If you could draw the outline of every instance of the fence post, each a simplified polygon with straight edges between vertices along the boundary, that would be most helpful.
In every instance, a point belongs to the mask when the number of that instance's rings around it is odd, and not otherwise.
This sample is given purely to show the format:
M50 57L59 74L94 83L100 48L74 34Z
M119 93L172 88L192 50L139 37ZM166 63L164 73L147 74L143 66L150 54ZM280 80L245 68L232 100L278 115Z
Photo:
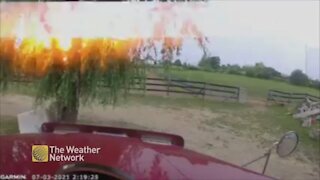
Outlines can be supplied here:
M206 89L206 82L204 82L203 85L203 90L202 95L203 101L205 99Z
M245 103L247 98L246 95L246 89L242 87L239 87L238 90L238 94L237 92L238 98L238 102L241 103Z
M144 97L146 95L147 87L146 83L147 85L147 77L146 77L142 80L144 81L143 86L144 86L143 89L144 93L143 91Z
M171 83L171 80L170 75L167 80L167 96L169 96L170 87Z
M290 95L288 99L288 103L291 103L291 99L293 98L293 94L291 92Z
M237 99L238 97L238 102L240 102L240 87L238 87L237 97L238 95Z

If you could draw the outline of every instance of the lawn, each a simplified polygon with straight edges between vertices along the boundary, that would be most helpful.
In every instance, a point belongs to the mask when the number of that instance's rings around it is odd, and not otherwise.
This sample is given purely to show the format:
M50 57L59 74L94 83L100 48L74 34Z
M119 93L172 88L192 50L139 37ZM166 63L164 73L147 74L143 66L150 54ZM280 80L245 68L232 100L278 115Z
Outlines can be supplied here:
M37 91L36 87L37 87L36 83L32 83L16 82L11 82L10 84L9 82L7 89L4 91L0 92L0 95L7 94L21 94L31 96L35 96Z
M316 89L308 87L298 86L293 85L283 82L272 80L267 80L237 75L228 74L211 72L196 70L188 70L173 68L166 73L171 73L173 76L184 79L189 80L200 81L218 84L236 86L246 88L248 97L260 98L266 99L267 95L269 89L273 89L287 92L308 93L315 96L320 96L320 91ZM12 93L25 94L33 96L36 94L35 84L30 84L20 83L12 83L7 91L7 92Z
M1 114L0 119L0 135L9 134L14 134L19 132L17 118L13 116L2 116Z
M287 83L273 80L267 80L255 78L252 78L244 76L227 74L222 73L210 72L195 70L183 70L173 69L169 71L174 76L188 80L202 81L212 83L227 85L237 86L245 88L247 91L248 97L253 97L266 98L268 90L272 89L289 92L308 93L316 96L320 96L319 90L312 88L292 85Z
M251 104L242 104L238 103L203 100L202 98L188 97L179 98L170 96L133 95L124 100L125 99L120 99L116 106L133 106L137 104L149 105L156 107L177 109L182 108L195 108L199 109L204 108L209 109L213 112L222 113L226 115L217 119L208 119L208 125L219 126L219 123L222 124L233 127L237 132L243 132L252 137L259 137L264 134L269 134L276 138L281 136L284 132L292 130L298 132L301 142L300 149L312 152L306 154L315 154L319 152L319 141L313 140L308 135L310 129L301 127L300 122L292 118L292 116L288 114L288 108L280 106L274 105L266 107L263 111L257 111L255 106ZM203 81L213 83L240 86L246 88L248 92L248 96L261 99L266 97L268 89L274 89L291 92L298 92L309 93L315 95L319 95L316 89L305 87L295 86L282 82L252 78L227 74L189 70L171 70L171 73L181 78L192 80ZM18 132L18 128L16 118L4 116L0 116L0 134L9 134ZM35 92L34 85L30 84L31 85L22 84L21 86L13 85L8 89L8 93L19 94L34 96ZM266 142L266 145L270 144L272 142ZM309 158L314 159L314 156Z
M233 122L234 126L239 126L246 129L253 137L259 137L266 133L271 135L275 137L280 137L284 133L290 131L294 131L298 133L300 142L300 150L307 150L313 154L319 153L320 147L320 141L314 140L309 137L309 132L310 128L302 127L300 122L296 119L295 119L289 114L287 109L281 106L277 105L271 105L266 110L262 111L251 111L248 109L239 113L231 113L238 116L245 121L241 122ZM319 125L316 126L319 128Z

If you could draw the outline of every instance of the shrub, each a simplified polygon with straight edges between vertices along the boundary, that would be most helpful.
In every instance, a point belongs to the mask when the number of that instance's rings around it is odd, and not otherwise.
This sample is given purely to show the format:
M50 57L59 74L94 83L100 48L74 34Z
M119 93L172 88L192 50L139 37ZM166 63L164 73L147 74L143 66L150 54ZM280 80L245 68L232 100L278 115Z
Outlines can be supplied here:
M289 82L292 84L297 85L307 85L309 81L309 80L306 74L304 74L301 70L297 69L298 70L294 70L291 74L289 78Z

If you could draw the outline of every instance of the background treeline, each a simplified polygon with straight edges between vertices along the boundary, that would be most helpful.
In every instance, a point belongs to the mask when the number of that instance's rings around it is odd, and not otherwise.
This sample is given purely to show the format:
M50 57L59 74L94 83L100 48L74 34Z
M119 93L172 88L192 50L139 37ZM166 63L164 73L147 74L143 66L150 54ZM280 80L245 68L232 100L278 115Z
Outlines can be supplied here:
M220 57L216 56L211 56L213 57L202 58L199 62L198 66L191 65L186 63L182 63L180 59L173 61L173 65L177 66L184 69L212 71L216 72L232 74L239 75L263 79L270 79L274 80L287 82L291 84L303 86L307 86L315 88L320 89L320 81L311 79L299 69L295 70L288 76L283 74L271 67L266 66L261 62L257 63L254 65L250 65L240 66L236 64L221 64Z

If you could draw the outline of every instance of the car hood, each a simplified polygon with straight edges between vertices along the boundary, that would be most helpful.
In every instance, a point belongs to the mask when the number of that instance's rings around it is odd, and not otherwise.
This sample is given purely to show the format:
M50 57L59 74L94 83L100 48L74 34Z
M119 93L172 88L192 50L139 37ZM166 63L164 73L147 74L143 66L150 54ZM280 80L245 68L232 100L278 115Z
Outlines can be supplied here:
M59 148L72 147L72 146L80 148L86 147L95 148L102 148L96 153L90 153L84 154L84 161L87 163L92 163L112 167L123 171L135 179L229 179L264 180L272 178L239 167L223 161L185 149L182 147L170 145L159 145L146 143L134 138L109 136L96 134L82 133L61 134L44 133L40 134L23 134L0 136L0 152L1 156L0 161L0 174L23 174L29 176L32 174L53 174L62 166L71 162L62 161L58 162L32 162L32 145L49 145L49 155L53 145Z

